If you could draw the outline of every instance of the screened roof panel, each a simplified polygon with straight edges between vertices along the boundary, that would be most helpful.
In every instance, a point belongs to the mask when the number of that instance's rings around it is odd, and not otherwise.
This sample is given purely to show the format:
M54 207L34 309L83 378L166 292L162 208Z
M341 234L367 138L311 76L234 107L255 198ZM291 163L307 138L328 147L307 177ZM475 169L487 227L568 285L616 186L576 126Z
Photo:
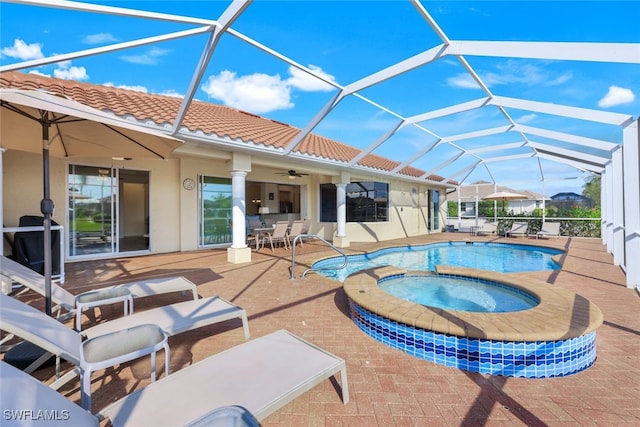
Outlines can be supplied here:
M225 105L293 126L301 131L291 141L276 141L283 156L291 155L305 138L313 139L307 147L327 137L356 148L350 163L371 153L408 166L465 181L479 174L490 180L509 175L513 163L545 177L544 169L558 163L574 167L582 161L596 166L622 140L622 126L640 110L639 87L640 37L637 32L638 2L542 2L286 2L174 1L152 2L105 1L89 3L3 1L1 44L3 72L16 70L177 96ZM624 114L616 125L601 125L570 117L583 114L572 107ZM528 144L539 159L518 158L527 150L518 147L519 141ZM502 156L510 160L483 162L485 158ZM490 132L498 128L516 126L507 133ZM526 25L522 22L542 22L546 25ZM469 138L469 133L492 134ZM65 10L72 5L84 11ZM210 144L221 143L211 136ZM344 167L343 155L337 163Z

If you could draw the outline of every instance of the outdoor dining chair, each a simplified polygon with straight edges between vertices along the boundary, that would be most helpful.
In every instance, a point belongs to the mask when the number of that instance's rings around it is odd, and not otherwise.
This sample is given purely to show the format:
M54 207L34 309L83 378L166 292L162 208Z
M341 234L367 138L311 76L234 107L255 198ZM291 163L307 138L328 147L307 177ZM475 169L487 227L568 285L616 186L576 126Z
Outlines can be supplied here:
M287 250L289 248L287 231L288 229L288 221L277 221L274 226L272 231L266 231L261 234L261 247L265 247L264 246L265 241L268 241L271 247L272 253L274 250L274 243L282 243Z
M304 220L294 220L291 225L290 229L287 233L287 237L288 243L290 247L292 246L294 241L297 236L303 233ZM301 245L303 247L302 239L298 239Z

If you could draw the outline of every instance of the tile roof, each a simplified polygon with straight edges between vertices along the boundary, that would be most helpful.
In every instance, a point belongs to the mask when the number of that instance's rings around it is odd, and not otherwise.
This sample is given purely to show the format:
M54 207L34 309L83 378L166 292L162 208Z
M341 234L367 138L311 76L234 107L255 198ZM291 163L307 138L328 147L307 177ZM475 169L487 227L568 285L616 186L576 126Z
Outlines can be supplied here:
M60 96L64 96L97 109L110 112L120 117L130 117L142 122L151 121L160 126L173 125L182 102L181 98L152 94L136 91L48 77L35 74L26 74L18 72L5 72L0 75L0 87L30 90L45 90ZM193 100L183 122L183 127L192 133L200 132L206 135L242 143L278 149L284 149L301 130L293 126L229 107ZM348 162L359 153L359 149L326 137L309 133L293 151L300 154L341 162ZM374 154L368 154L358 162L358 166L389 172L400 163ZM411 177L419 177L424 175L424 171L411 167L404 167L399 174ZM445 179L437 175L429 175L427 179L441 183Z

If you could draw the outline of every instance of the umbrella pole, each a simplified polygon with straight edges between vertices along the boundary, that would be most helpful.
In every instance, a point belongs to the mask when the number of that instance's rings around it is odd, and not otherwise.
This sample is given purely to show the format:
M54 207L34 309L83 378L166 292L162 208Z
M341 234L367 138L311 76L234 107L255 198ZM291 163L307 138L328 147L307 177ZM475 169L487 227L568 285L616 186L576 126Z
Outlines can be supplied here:
M51 285L52 277L51 240L51 217L54 210L54 204L50 197L49 145L49 122L45 119L42 127L43 131L43 197L40 208L43 215L44 255L45 299L45 313L51 317L52 311Z

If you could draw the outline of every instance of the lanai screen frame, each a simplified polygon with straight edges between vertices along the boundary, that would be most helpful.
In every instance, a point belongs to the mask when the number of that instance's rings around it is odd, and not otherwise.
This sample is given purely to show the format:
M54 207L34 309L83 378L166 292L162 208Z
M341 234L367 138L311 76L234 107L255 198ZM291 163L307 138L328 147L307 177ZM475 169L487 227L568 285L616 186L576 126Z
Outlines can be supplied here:
M10 3L176 22L193 25L192 29L109 45L98 48L60 54L41 59L0 66L0 72L22 70L39 66L207 33L206 42L171 130L159 129L187 141L202 141L202 136L193 134L182 127L185 116L199 86L221 36L228 34L334 87L338 92L284 148L267 150L273 154L358 171L371 170L360 161L404 127L413 126L436 140L408 158L398 160L400 164L387 174L398 179L429 183L432 175L464 158L472 162L445 176L445 180L463 184L475 169L483 167L496 185L490 165L498 160L516 162L520 159L537 159L540 181L546 180L541 158L575 167L579 170L599 174L602 178L602 204L603 241L614 256L614 262L626 270L628 287L640 288L640 266L627 260L640 259L640 159L638 147L638 120L631 115L494 95L465 57L478 56L636 64L640 64L640 43L585 43L451 40L419 0L411 0L412 4L442 43L353 82L340 84L253 39L233 29L232 25L252 3L247 0L232 1L217 20L205 19L84 3L55 0L11 0ZM486 95L478 99L407 117L384 107L362 95L362 91L414 69L428 65L444 58L456 58ZM347 97L355 97L396 118L397 122L381 137L374 141L347 162L324 159L320 160L296 151L296 147ZM508 108L590 121L618 126L622 135L622 144L530 126L516 121L508 114ZM498 108L509 125L454 135L439 135L424 124L429 120L480 108ZM402 170L441 145L448 145L459 151L457 155L417 177L407 176ZM507 132L516 132L522 141L491 147L465 149L457 142ZM568 143L576 149L559 148L549 143L535 141L536 137ZM213 145L224 144L226 148L233 147L234 142L214 137L205 139ZM518 153L491 157L485 155L498 150L502 152L513 150ZM594 147L606 154L594 155L588 151ZM265 152L264 147L255 146L255 152ZM531 151L522 154L523 146Z

